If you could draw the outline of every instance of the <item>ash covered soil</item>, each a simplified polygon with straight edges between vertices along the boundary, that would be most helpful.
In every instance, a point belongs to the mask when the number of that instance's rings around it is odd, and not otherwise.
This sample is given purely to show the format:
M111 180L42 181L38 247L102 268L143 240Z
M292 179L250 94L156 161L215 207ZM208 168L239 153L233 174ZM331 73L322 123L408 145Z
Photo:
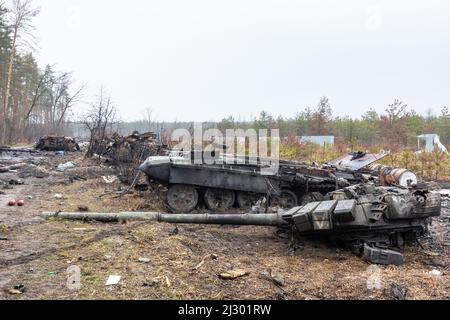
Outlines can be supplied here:
M86 223L54 220L46 221L39 216L42 211L77 211L79 206L87 206L91 212L146 211L164 211L163 200L164 194L156 190L136 192L118 198L117 191L126 187L119 182L107 183L102 177L114 175L114 170L90 160L84 160L81 154L60 156L53 153L41 153L32 155L0 155L0 167L20 164L16 172L0 172L0 266L0 299L285 299L450 299L450 201L445 201L442 216L433 220L429 235L421 239L422 248L418 245L401 249L406 261L404 266L371 266L350 252L326 243L305 240L297 250L293 250L289 239L278 236L272 227L249 227L174 225L149 222L133 222L121 224ZM69 291L67 268L77 265L81 270L81 289ZM245 271L248 275L232 280L222 280L218 274L237 269ZM121 281L116 286L104 286L110 275L121 275ZM57 166L71 161L76 167L63 172L56 171ZM10 199L25 200L25 207L6 206ZM20 295L14 288L22 284L27 290Z

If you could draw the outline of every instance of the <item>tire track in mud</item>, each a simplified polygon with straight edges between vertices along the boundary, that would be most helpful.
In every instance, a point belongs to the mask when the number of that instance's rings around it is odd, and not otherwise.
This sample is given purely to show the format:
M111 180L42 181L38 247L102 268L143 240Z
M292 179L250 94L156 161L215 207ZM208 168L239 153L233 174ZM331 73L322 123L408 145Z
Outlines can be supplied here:
M143 225L151 223L149 222L138 222L132 225L128 225L116 227L111 230L105 230L101 231L93 237L86 239L79 243L66 246L62 247L52 248L34 253L32 253L15 258L11 259L0 259L0 267L4 267L19 266L39 259L46 256L50 255L54 255L60 252L70 250L74 250L82 247L88 245L90 245L96 242L101 241L106 238L119 235L124 235L137 228Z

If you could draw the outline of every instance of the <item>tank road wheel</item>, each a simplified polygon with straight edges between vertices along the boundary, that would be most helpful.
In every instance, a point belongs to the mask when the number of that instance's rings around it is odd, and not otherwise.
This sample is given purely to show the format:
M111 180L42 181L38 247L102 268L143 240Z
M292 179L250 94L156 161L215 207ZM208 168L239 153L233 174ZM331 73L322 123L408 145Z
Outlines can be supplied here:
M174 185L170 187L167 196L167 202L169 206L175 213L190 212L195 209L198 203L198 191L193 186L183 185Z
M237 195L237 202L239 206L239 208L244 209L251 209L253 205L255 205L258 200L259 200L260 196L259 194L248 192L239 192Z
M204 200L206 205L209 210L220 212L221 211L225 211L233 207L236 198L235 196L235 192L231 190L215 189L207 189L205 193Z
M284 209L290 209L296 207L298 204L298 199L296 195L292 191L286 190L282 190L280 196L277 196L273 198L271 202L271 206L278 206Z

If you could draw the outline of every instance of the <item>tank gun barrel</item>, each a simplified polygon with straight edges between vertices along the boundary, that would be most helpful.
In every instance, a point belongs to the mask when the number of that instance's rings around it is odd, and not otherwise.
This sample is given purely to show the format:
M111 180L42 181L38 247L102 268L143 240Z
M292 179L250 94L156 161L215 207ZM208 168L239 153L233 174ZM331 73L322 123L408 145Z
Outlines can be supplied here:
M286 224L279 214L167 214L155 212L132 212L110 213L70 212L44 212L41 216L46 219L55 218L70 220L93 220L103 222L115 222L131 220L150 221L165 222L179 224L198 224L221 225L238 225L261 226L280 226Z
M282 220L278 214L179 214L175 215L171 214L160 214L158 221L162 222L177 223L184 224L182 223L193 224L213 224L241 225L262 226L278 226L282 224Z

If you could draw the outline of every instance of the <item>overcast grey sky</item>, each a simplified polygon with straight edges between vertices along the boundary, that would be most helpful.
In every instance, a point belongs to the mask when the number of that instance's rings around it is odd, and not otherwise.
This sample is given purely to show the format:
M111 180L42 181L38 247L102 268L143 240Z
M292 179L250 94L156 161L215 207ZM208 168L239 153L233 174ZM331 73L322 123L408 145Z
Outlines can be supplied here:
M443 105L450 105L450 1L444 0L341 0L150 0L35 0L43 9L36 22L40 46L37 53L40 64L57 63L59 69L73 71L76 78L87 83L91 95L102 85L108 88L124 120L139 119L141 110L150 107L154 109L158 120L176 120L197 121L218 120L229 115L248 119L264 109L274 115L292 116L307 106L315 107L322 96L328 97L337 115L360 115L370 107L382 112L394 98L399 98L421 114L431 107L437 114Z

